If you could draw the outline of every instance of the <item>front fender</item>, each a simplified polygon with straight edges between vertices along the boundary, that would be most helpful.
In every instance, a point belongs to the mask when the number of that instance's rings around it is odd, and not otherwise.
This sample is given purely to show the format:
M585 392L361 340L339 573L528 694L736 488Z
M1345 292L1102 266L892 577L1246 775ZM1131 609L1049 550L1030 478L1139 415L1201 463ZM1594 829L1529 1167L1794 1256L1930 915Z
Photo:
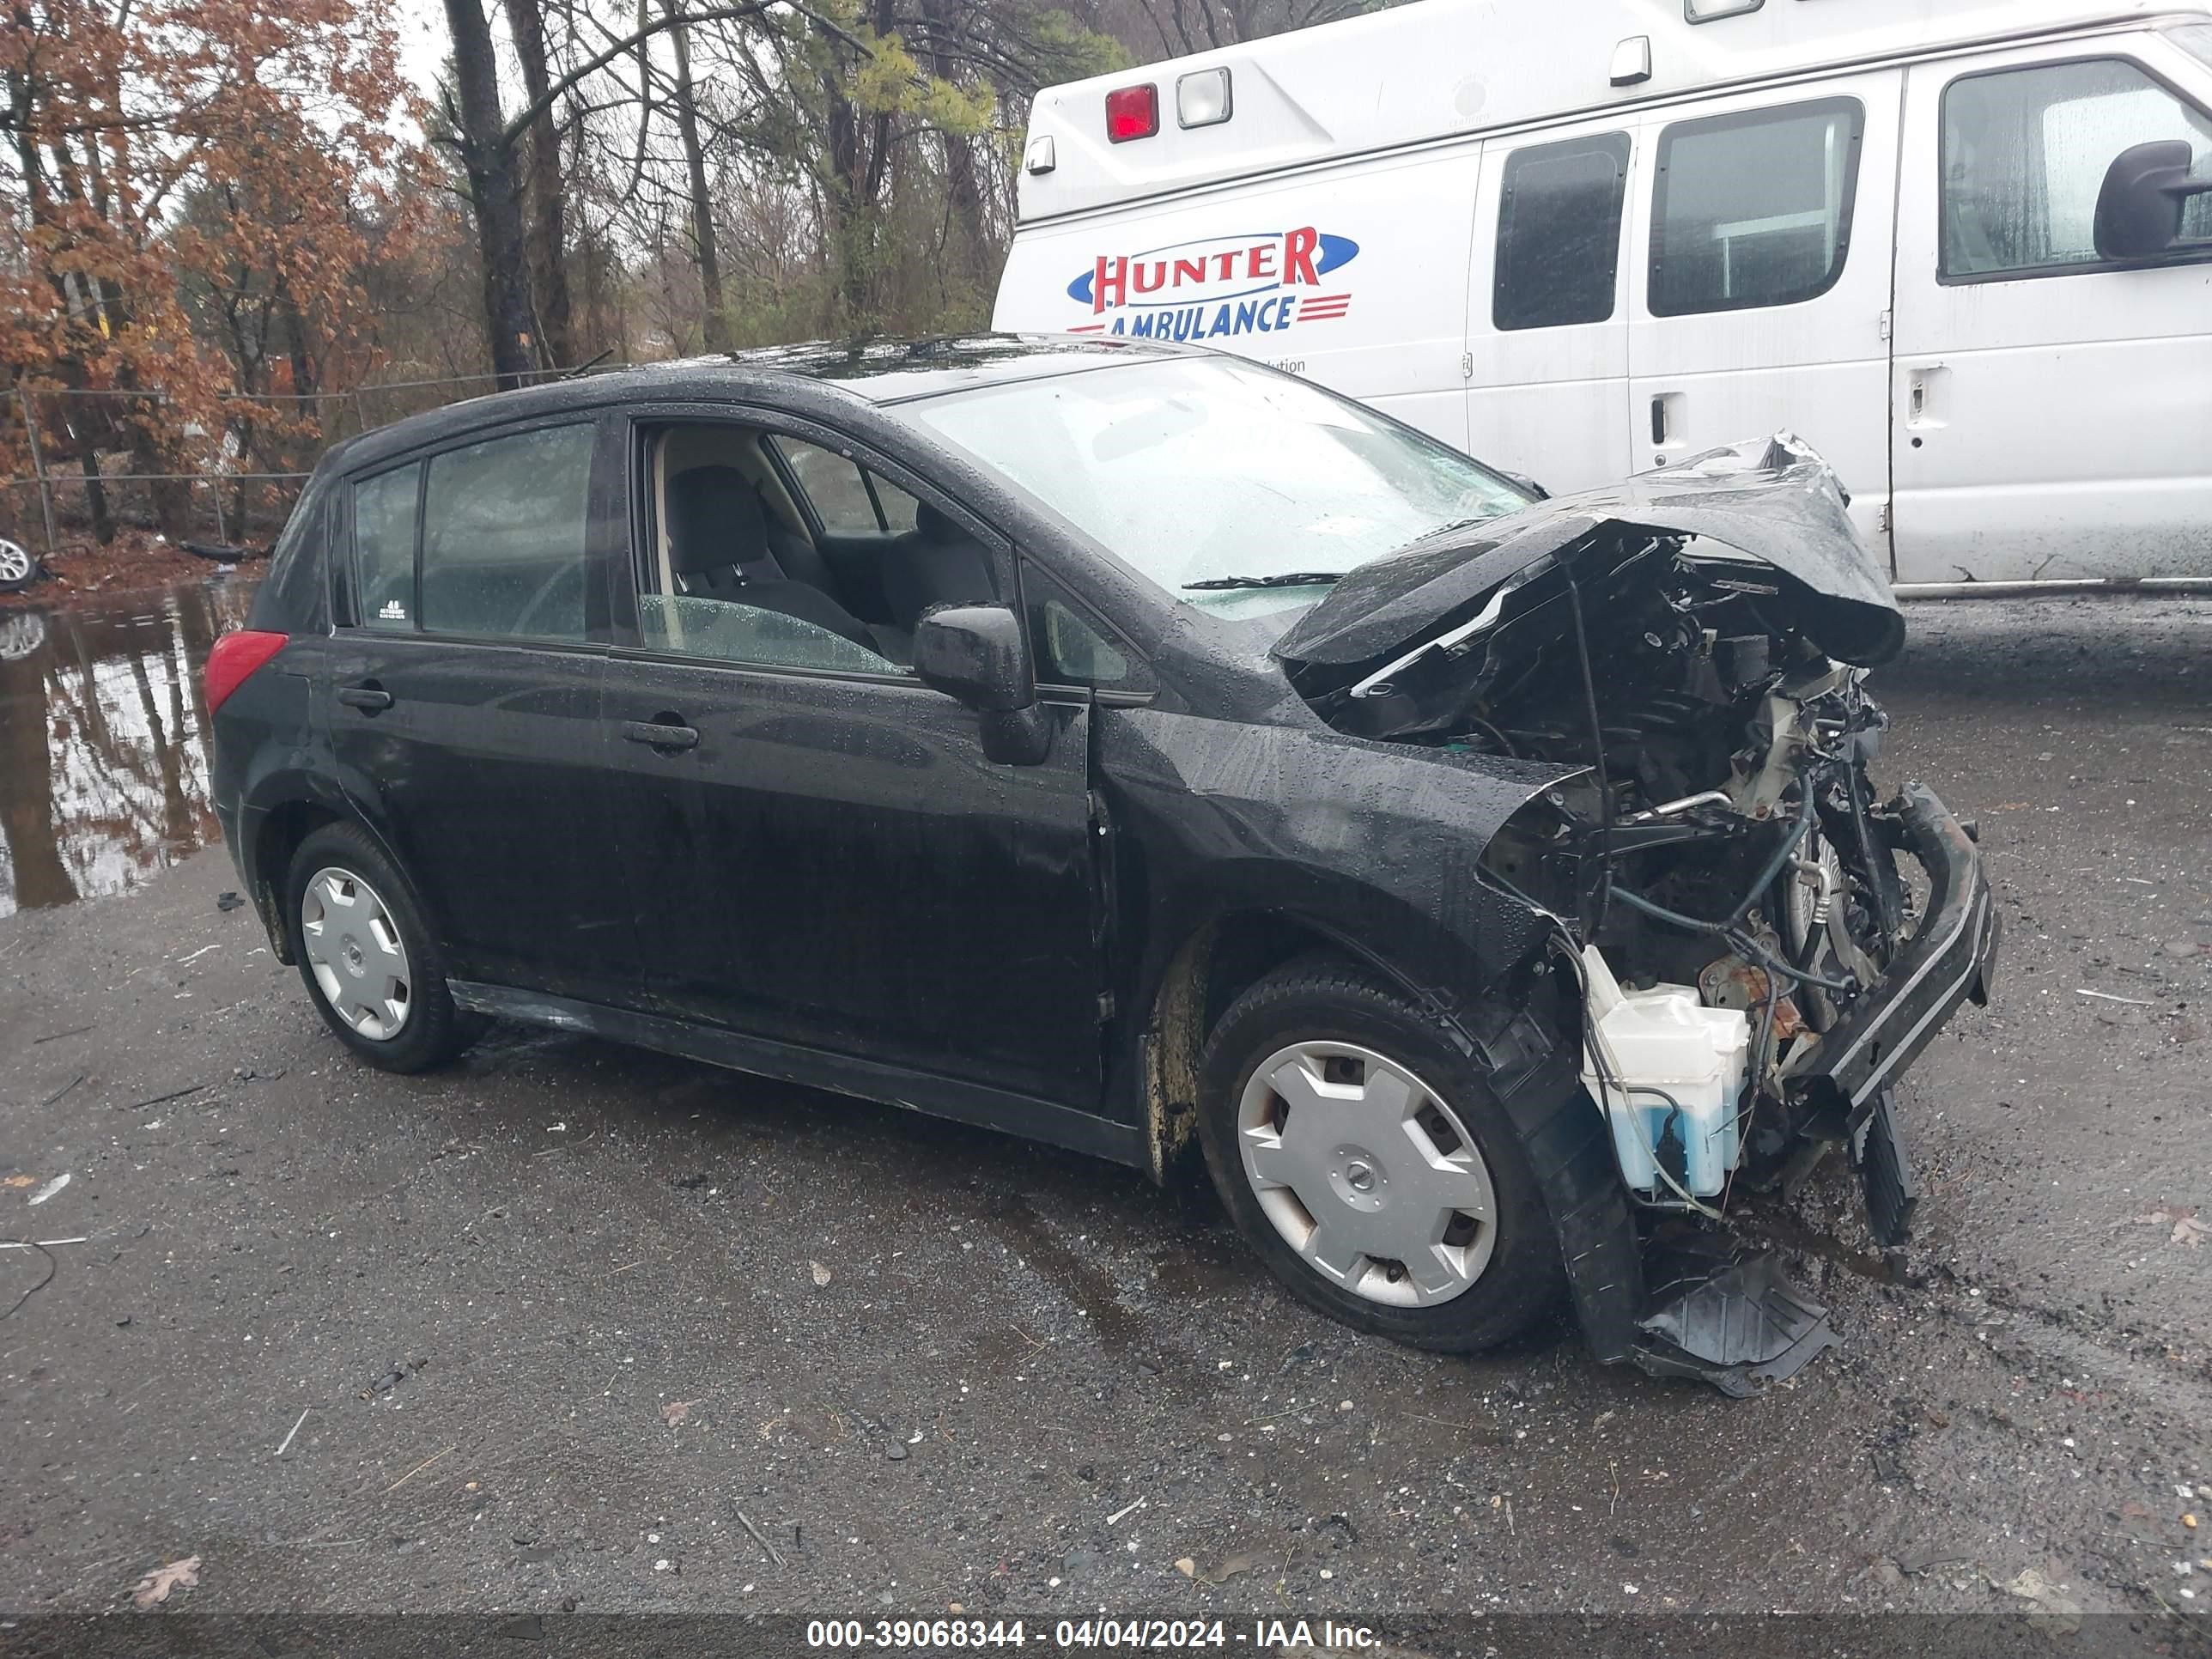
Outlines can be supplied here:
M1539 946L1551 923L1480 873L1481 853L1523 804L1579 769L1352 738L1323 727L1236 724L1147 708L1103 712L1097 734L1100 776L1112 808L1122 926L1136 930L1139 987L1156 986L1178 944L1212 918L1256 911L1282 914L1334 938L1405 986L1424 1004L1455 1019Z

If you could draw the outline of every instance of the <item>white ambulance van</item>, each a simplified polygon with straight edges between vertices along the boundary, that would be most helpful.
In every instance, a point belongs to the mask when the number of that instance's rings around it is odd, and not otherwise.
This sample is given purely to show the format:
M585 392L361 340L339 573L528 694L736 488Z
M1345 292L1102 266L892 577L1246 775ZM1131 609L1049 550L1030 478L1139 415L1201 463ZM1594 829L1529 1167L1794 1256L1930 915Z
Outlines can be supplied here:
M1248 354L1343 391L1556 492L1593 486L1717 445L1790 428L1830 458L1900 585L2149 577L2178 590L2212 584L2212 9L2115 0L1426 0L1421 3L1047 90L1036 99L1018 182L1018 226L994 313L1000 328L1164 337Z

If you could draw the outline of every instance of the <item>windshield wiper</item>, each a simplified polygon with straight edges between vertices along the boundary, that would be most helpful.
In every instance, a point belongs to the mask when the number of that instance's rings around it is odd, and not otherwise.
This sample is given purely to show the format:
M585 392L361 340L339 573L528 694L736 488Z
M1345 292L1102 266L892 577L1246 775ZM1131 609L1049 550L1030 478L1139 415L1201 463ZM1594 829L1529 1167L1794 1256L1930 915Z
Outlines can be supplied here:
M1269 575L1232 575L1182 584L1184 591L1222 591L1332 585L1343 580L1344 573L1289 573Z
M1454 533L1473 528L1492 521L1492 517L1480 517L1462 519L1440 525L1423 533L1397 550L1401 551Z

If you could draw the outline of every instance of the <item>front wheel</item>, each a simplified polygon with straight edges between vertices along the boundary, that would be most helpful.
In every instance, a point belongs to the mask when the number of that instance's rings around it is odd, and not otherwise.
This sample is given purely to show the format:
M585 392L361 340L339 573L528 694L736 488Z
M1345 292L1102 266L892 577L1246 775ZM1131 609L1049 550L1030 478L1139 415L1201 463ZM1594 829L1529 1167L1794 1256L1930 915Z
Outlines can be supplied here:
M441 954L405 883L371 839L355 825L332 823L305 837L290 863L286 888L291 949L312 1000L327 1024L353 1052L383 1070L410 1073L436 1066L459 1054L477 1034L481 1023L456 1009L447 988Z
M1430 1019L1358 968L1333 958L1308 958L1266 977L1236 1000L1211 1036L1201 1061L1200 1133L1209 1170L1239 1231L1300 1300L1353 1327L1427 1349L1464 1352L1498 1346L1522 1332L1555 1303L1565 1285L1558 1243L1521 1145L1483 1068Z

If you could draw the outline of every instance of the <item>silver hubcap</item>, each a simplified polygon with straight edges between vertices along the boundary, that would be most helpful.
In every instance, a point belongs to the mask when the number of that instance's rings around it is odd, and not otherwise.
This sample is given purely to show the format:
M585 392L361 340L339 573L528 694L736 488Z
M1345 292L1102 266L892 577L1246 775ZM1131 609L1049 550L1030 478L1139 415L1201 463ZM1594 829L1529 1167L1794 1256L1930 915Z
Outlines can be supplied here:
M404 1028L411 1010L411 979L408 958L398 929L382 898L362 879L343 869L329 867L318 871L307 883L301 902L302 942L307 963L329 1006L360 1036L374 1040L390 1040Z
M1465 1127L1445 1102L1409 1071L1374 1051L1343 1043L1304 1042L1267 1057L1250 1075L1240 1099L1237 1124L1243 1169L1260 1206L1283 1238L1319 1273L1368 1300L1402 1308L1433 1305L1461 1295L1485 1273L1495 1247L1496 1200L1489 1172Z
M17 583L27 578L33 570L33 559L26 549L11 541L0 538L0 580Z

